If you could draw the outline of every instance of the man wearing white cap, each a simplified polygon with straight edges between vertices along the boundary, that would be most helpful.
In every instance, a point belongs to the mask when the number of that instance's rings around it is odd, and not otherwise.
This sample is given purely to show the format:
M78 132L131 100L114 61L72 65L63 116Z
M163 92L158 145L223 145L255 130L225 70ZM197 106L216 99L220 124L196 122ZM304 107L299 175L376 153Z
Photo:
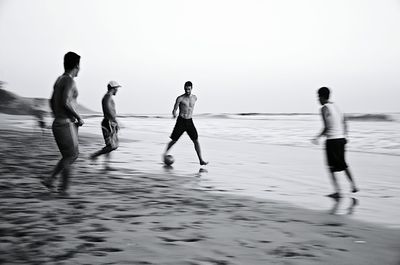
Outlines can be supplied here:
M91 155L92 161L102 154L106 154L109 159L109 153L114 150L118 148L119 143L117 134L119 129L118 123L116 119L116 113L115 104L113 98L116 94L120 85L115 81L110 81L107 86L108 90L104 96L102 100L102 106L104 118L101 124L103 136L105 141L106 146L100 150Z

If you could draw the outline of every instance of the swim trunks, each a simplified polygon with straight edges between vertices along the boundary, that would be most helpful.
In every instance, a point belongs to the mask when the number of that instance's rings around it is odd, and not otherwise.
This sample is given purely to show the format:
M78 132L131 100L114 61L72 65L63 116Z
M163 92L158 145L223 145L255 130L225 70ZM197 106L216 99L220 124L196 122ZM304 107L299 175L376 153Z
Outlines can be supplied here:
M192 119L185 119L179 116L178 117L175 126L172 133L170 137L173 141L177 141L184 132L186 131L192 141L199 139L198 138L198 134Z
M63 157L77 157L79 153L78 142L78 128L76 124L71 122L69 119L60 119L56 118L52 125L52 131L58 147Z
M338 138L336 139L330 139L326 140L326 148L327 162L331 172L336 172L345 170L348 167L345 160L345 145L347 142L345 138Z

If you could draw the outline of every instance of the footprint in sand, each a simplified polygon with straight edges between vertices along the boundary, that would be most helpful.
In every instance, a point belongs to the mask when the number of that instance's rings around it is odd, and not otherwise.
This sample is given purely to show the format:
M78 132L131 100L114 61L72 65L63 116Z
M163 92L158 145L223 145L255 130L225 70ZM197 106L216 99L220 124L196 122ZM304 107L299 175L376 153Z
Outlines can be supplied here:
M160 236L159 238L163 240L163 241L168 243L181 242L190 242L188 243L197 242L203 240L203 238L178 238L162 237Z
M319 225L321 226L325 226L338 227L343 226L343 223L335 222L329 222L325 223Z
M303 250L288 246L280 246L271 251L270 250L270 254L275 255L281 257L307 257L311 258L316 257L314 254L308 253L304 250Z
M107 252L119 252L123 251L122 249L110 247L106 247L104 248L97 248L93 249L94 251Z
M104 237L95 236L87 235L82 235L84 236L79 236L78 238L86 241L87 242L104 242L106 241Z
M83 204L87 204L90 202L82 200L78 200L76 201L69 201L71 202L67 203L76 209L84 209L87 207Z
M96 223L94 224L90 224L90 226L89 228L85 227L84 229L80 229L79 232L82 233L100 232L107 232L112 230L110 229L105 226L101 224L96 224Z
M93 223L94 224L89 225L95 229L92 231L97 232L104 232L111 231L111 229L110 229L105 226L101 224Z
M155 228L151 228L150 230L158 232L165 232L172 231L183 230L186 228L182 227L157 227Z
M328 231L322 234L324 234L324 235L335 238L351 238L355 239L358 238L352 235L348 234L338 231Z
M71 250L68 250L67 252L53 257L53 260L56 261L65 260L73 258L77 253L78 253L80 252L75 249Z
M220 259L207 258L203 258L201 259L196 259L195 261L191 261L190 264L197 265L225 265L232 264L229 261ZM228 255L227 257L233 257Z

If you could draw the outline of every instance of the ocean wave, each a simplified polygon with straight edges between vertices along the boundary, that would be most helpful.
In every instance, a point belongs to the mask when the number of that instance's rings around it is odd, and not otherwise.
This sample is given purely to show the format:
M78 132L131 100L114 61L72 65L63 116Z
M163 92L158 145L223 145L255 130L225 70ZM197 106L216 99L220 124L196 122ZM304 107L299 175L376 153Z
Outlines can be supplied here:
M265 117L287 116L304 116L317 115L313 113L266 113L250 112L246 112L244 113L215 113L217 114L210 113L200 114L194 115L194 117L209 118L231 119L240 118L238 119L247 118L257 118L259 119Z
M395 121L391 115L385 114L346 114L346 118L347 120L364 121Z
M302 116L317 115L314 113L264 113L251 112L247 113L237 113L233 115L244 116Z
M258 120L279 119L281 116L284 120L288 119L284 117L290 117L295 120L301 120L301 116L307 119L309 119L305 117L316 116L321 115L317 113L265 113L249 112L247 113L208 113L196 114L192 116L195 118L200 118L223 119L253 119ZM351 113L345 115L347 120L358 121L396 121L400 115L390 114L385 113L377 114L359 114ZM171 119L172 115L170 114L119 114L117 118L125 118L148 119ZM87 118L98 117L102 117L102 114L88 114L84 116ZM393 117L397 117L397 119Z

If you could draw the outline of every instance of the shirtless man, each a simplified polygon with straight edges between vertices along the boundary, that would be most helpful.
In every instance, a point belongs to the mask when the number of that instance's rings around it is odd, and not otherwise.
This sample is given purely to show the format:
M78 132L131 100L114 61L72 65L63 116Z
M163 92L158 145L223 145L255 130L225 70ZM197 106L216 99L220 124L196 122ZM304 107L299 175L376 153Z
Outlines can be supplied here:
M177 115L176 116L176 112L179 106L179 115L172 133L170 137L171 139L167 146L165 151L164 156L165 157L170 149L178 140L182 134L186 131L189 136L193 142L199 161L200 165L206 165L209 163L204 161L201 155L200 145L198 139L198 134L193 122L192 117L194 106L197 100L197 97L191 93L192 89L192 83L189 81L187 81L184 86L185 93L177 97L172 113L174 119Z
M105 153L108 160L109 158L110 152L118 148L118 138L117 134L119 129L119 126L116 119L116 113L115 104L113 98L116 94L120 85L115 81L110 81L107 86L108 91L104 96L102 100L102 105L103 113L104 117L101 124L103 136L105 141L106 146L100 150L91 155L90 159L95 160L99 156Z
M72 164L77 158L79 153L78 144L78 126L82 126L84 123L82 119L76 110L76 100L78 93L74 79L77 76L80 69L80 56L73 52L67 52L64 57L64 67L65 71L56 81L54 85L54 90L50 101L50 105L55 119L52 125L53 134L59 149L62 155L61 159L56 166L51 176L43 180L42 184L51 190L53 189L53 183L57 175L61 173L62 176L58 191L62 194L66 194L68 188L70 173L70 168Z

